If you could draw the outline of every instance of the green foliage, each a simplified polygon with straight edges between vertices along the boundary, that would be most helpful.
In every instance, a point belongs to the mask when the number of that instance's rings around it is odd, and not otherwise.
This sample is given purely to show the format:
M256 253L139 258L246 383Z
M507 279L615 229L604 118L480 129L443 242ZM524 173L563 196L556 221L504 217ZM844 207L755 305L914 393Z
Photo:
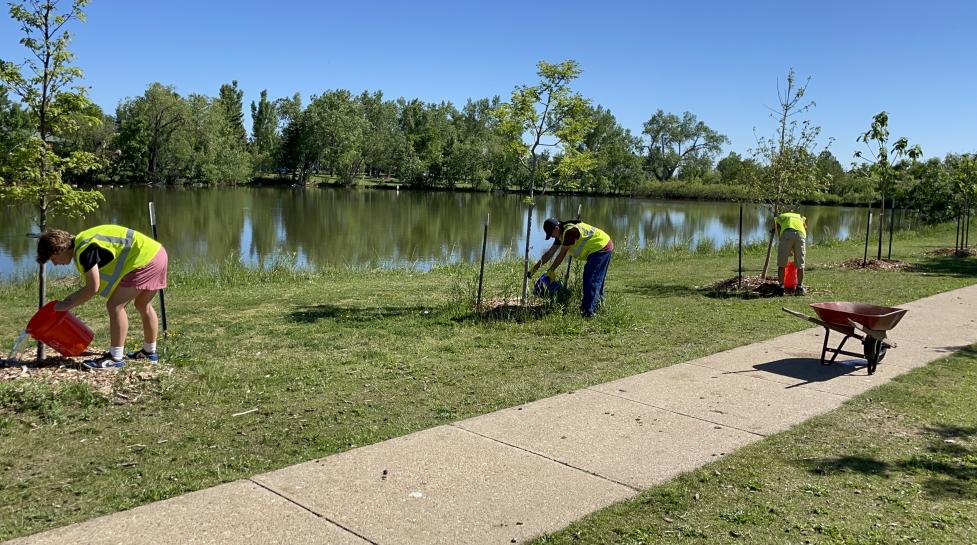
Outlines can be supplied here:
M85 173L102 166L96 155L85 151L73 151L62 157L53 151L50 139L72 132L83 122L101 123L100 111L92 107L83 87L71 86L83 76L80 68L71 65L75 57L68 48L71 36L65 27L70 21L85 21L83 9L88 0L74 0L65 11L59 11L59 2L10 3L10 17L19 23L24 35L20 42L29 52L21 65L0 59L0 83L17 95L29 114L31 127L35 132L25 140L21 139L3 161L0 183L0 200L31 203L37 206L39 228L44 229L50 214L69 216L83 215L97 207L102 198L98 192L75 189L63 179L66 173Z
M647 164L648 168L658 181L665 181L670 179L678 172L694 177L692 172L684 173L683 171L692 170L699 174L712 168L712 159L721 151L722 145L729 142L728 138L712 129L687 110L680 119L676 114L666 113L660 109L644 124L643 133L649 137Z
M757 147L753 150L753 158L761 168L755 171L752 185L754 198L770 205L775 215L825 190L827 186L825 178L820 175L818 168L819 154L817 150L820 128L807 120L799 121L796 116L804 114L814 107L814 102L805 102L806 90L810 79L799 85L794 70L789 70L783 91L778 88L779 108L770 116L778 122L773 137L757 137Z
M122 101L117 109L116 116L119 129L117 144L121 154L118 161L120 174L134 181L157 183L166 181L173 182L180 178L185 159L189 154L189 144L183 135L191 118L190 105L170 86L165 86L160 83L151 83L142 96Z
M592 152L580 148L581 143L594 124L589 101L571 89L570 83L581 75L582 70L574 59L555 64L539 61L537 74L540 79L536 86L520 85L513 91L509 102L501 104L496 110L505 147L512 156L520 159L530 172L529 189L532 194L536 189L537 168L542 151L541 147L559 149L561 158L556 167L552 181L554 187L567 178L577 177L593 168L595 163ZM541 191L545 192L550 178L544 175Z
M590 129L585 135L580 145L583 150L590 153L594 159L593 169L583 173L578 184L578 189L599 192L630 193L636 188L643 178L642 166L638 153L641 140L631 135L629 130L620 126L610 111L599 106L589 111L594 120Z
M280 137L278 133L279 113L273 102L268 99L267 90L262 90L257 105L252 101L251 105L252 125L252 134L250 150L255 173L260 174L269 172L273 169L276 151L280 143Z

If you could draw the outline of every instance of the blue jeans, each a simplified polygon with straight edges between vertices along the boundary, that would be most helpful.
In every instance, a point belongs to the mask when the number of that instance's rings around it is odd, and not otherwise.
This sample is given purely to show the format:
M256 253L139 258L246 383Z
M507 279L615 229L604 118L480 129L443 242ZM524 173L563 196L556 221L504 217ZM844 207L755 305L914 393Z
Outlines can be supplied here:
M582 296L581 311L583 316L588 317L592 316L603 299L605 279L612 255L611 251L594 252L588 257L584 267L582 281Z

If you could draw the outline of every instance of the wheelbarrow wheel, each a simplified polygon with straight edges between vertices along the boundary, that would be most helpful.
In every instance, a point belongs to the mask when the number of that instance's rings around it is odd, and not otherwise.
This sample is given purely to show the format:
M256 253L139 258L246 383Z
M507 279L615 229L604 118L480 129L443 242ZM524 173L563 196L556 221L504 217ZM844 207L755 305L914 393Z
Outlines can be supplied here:
M871 375L875 373L878 364L884 357L889 346L883 342L870 337L868 337L863 341L864 354L868 363L868 374Z

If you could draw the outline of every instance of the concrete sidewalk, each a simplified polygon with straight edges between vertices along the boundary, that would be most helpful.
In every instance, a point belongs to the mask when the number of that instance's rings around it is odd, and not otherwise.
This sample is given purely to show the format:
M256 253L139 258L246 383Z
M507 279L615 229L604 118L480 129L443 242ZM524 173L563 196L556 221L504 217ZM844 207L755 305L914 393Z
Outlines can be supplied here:
M562 527L596 510L629 497L758 440L839 406L848 398L977 341L977 285L902 305L911 310L892 334L898 343L871 377L863 367L842 364L818 365L823 329L814 328L623 379L395 439L10 542L21 544L238 544L514 544ZM783 302L798 309L804 305L787 298Z

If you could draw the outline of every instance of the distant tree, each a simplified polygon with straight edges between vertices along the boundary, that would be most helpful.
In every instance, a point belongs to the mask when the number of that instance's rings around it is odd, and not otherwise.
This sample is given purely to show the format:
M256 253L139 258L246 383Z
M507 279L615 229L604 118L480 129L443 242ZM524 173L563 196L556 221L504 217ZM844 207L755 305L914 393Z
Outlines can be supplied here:
M730 152L727 156L717 162L716 169L720 176L721 182L728 185L737 186L749 186L758 174L757 163L751 158L744 159L741 155L735 152Z
M820 152L817 159L817 165L818 173L823 176L827 184L829 191L833 189L835 185L843 180L846 175L844 168L838 160L829 150L825 149Z
M120 153L119 161L122 171L137 180L155 183L174 180L180 174L181 158L185 153L180 147L187 144L181 131L186 131L191 115L189 104L170 86L165 86L158 82L150 84L143 96L122 101L117 109L116 117L119 125L118 146Z
M630 192L640 183L644 175L639 155L640 139L632 136L629 130L621 126L610 111L598 106L590 110L593 120L592 127L586 133L581 143L581 149L592 154L595 161L594 167L582 175L581 188L592 191L623 193Z
M382 92L378 91L371 94L365 91L359 97L359 101L363 109L368 124L364 140L363 156L365 164L370 175L378 177L382 173L391 174L395 168L397 152L401 147L402 134L398 124L398 110L397 105L394 101L384 100Z
M10 100L6 88L0 85L0 179L9 178L9 171L14 165L14 156L27 145L34 132L31 121L31 117L28 111L21 107L19 103Z
M189 152L180 158L181 169L189 179L210 184L234 184L248 181L253 173L252 158L245 146L241 144L236 126L229 121L220 99L212 99L204 95L192 94L185 101L189 109L188 122L179 134L184 144L179 150Z
M36 206L38 227L42 231L46 229L49 216L56 214L63 216L81 216L95 209L104 198L99 192L75 189L63 180L64 173L89 171L99 166L98 159L88 152L75 151L66 156L59 156L51 148L52 139L70 131L79 118L75 114L85 112L89 104L84 88L73 84L83 76L81 69L71 64L75 57L68 47L72 38L66 27L71 21L84 21L87 0L75 0L62 11L58 0L10 3L9 16L20 25L23 35L20 42L29 52L22 65L0 59L0 83L16 95L27 109L34 134L14 151L4 178L0 182L0 200L31 203ZM45 265L41 264L39 268L38 307L43 306L46 298ZM44 346L38 344L38 360L44 359Z
M665 181L670 179L685 166L698 161L700 163L705 159L711 160L721 152L722 145L728 142L728 138L712 129L690 112L685 112L680 119L676 114L666 113L660 109L644 124L643 133L649 137L647 163L650 172L660 181Z
M364 158L364 146L368 123L361 103L346 90L329 91L318 97L314 97L305 112L306 119L311 131L310 151L314 162L322 164L338 175L340 181L343 185L351 186L362 169Z
M244 126L243 97L244 92L238 88L238 82L234 79L231 84L225 84L221 85L215 104L223 116L226 121L229 132L234 141L244 147L247 143L247 134Z
M859 137L858 141L864 143L868 149L868 156L860 151L855 152L855 158L863 160L869 163L870 171L878 183L878 190L881 196L881 201L877 259L881 259L883 238L885 225L886 193L891 195L896 178L896 169L894 163L906 158L914 162L923 154L919 146L910 146L907 138L903 137L898 139L890 145L889 141L890 137L888 126L888 114L884 111L874 116L870 129Z
M757 137L757 146L753 151L753 158L761 168L757 170L752 186L754 196L769 206L773 217L796 205L802 200L823 191L826 186L824 179L818 175L817 160L819 154L817 141L821 128L812 124L809 120L799 121L797 117L810 111L815 106L814 102L805 102L806 91L810 78L802 84L798 83L795 73L792 69L788 73L784 89L778 87L778 109L772 109L771 117L776 120L776 130L773 137ZM761 275L764 279L767 275L774 238L771 231Z
M529 171L529 189L522 289L522 298L524 305L528 300L528 285L529 253L538 166L543 149L559 148L562 152L558 175L567 176L582 173L591 169L594 163L592 154L579 151L579 145L593 122L592 116L588 115L589 101L571 89L570 83L583 73L576 61L567 60L557 64L551 64L541 60L538 65L539 82L534 86L521 85L513 91L509 102L501 104L495 112L500 121L500 129L510 153L524 163ZM540 192L546 191L546 178Z
M279 114L273 102L268 99L267 90L262 90L257 105L253 100L250 106L252 119L252 135L250 148L255 171L260 174L269 172L274 165L275 153L280 141L278 132Z

